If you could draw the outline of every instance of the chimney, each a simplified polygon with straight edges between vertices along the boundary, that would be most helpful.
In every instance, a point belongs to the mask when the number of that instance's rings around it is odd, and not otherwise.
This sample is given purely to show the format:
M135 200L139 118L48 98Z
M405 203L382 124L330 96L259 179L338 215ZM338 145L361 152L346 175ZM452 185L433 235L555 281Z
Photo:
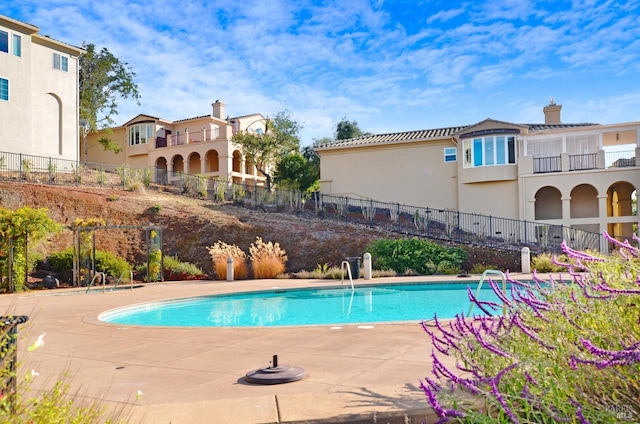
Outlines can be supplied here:
M216 100L212 105L212 116L216 118L223 119L225 119L225 104L219 100Z
M549 105L545 106L543 110L545 117L545 124L560 124L561 122L560 114L562 106L556 104L553 98L551 98Z

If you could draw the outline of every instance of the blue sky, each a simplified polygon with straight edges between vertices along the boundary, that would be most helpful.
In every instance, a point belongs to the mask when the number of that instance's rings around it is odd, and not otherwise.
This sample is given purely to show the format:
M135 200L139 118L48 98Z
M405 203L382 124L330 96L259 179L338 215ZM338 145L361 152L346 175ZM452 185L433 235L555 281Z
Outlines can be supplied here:
M335 124L344 117L357 121L362 131L385 133L471 124L489 118L518 123L544 122L542 109L552 97L562 106L562 121L609 123L640 121L640 0L601 1L523 0L450 1L282 0L232 2L227 0L113 0L105 1L47 0L16 0L3 4L0 13L40 27L40 33L78 47L83 41L104 47L132 67L142 96L140 108L133 102L121 101L116 122L120 125L140 113L175 120L209 114L216 98L225 102L230 116L260 113L269 117L286 108L302 126L302 145L310 144L313 139L333 135Z

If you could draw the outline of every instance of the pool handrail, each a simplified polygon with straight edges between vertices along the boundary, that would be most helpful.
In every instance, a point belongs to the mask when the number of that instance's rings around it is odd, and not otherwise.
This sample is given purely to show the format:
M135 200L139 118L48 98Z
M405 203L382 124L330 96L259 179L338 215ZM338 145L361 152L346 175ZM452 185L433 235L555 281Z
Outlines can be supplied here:
M350 266L349 262L345 260L346 261L342 261L341 266L341 271L342 285L344 285L344 269L346 265L347 274L348 274L351 286L352 292L355 290L354 287L352 275Z
M476 299L477 299L480 293L481 288L486 276L490 274L497 275L501 277L502 281L502 290L505 297L506 297L506 277L504 273L499 270L488 269L483 272L481 279L478 284L475 295ZM475 303L472 302L467 313L467 317L470 317ZM503 315L506 315L506 303L503 302Z
M133 290L133 271L131 270L124 270L121 275L116 282L113 289L115 290L119 284L122 280L125 274L129 274L130 288L130 290Z
M101 277L102 287L104 293L105 291L105 284L106 276L104 272L96 272L92 278L90 282L87 287L86 293L88 293L90 290L96 278L99 276Z

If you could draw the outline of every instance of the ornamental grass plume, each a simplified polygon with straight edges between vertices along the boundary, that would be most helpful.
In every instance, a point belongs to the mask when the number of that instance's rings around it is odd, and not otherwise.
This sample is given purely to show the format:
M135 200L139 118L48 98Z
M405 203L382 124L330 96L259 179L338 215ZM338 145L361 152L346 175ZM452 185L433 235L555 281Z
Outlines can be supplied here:
M251 244L249 251L249 255L255 279L261 279L274 278L285 272L285 265L287 258L285 250L280 247L279 243L274 243L270 242L266 243L258 236L255 242Z
M233 258L234 279L244 279L248 278L248 271L246 261L246 253L237 246L228 244L219 240L219 241L209 248L208 249L213 261L213 267L216 274L220 280L225 280L227 277L227 262L228 258Z
M430 403L443 422L484 423L617 423L640 422L640 258L640 250L627 242L620 242L603 233L617 249L607 256L575 251L563 244L563 250L569 259L568 272L574 281L543 280L535 272L532 282L517 281L506 275L510 283L505 316L494 316L502 312L502 306L480 301L469 291L470 299L479 307L480 315L470 316L458 315L455 320L423 323L423 328L431 336L434 379L427 377L421 385ZM485 402L483 408L465 401L470 396ZM491 284L493 291L501 291L500 285Z

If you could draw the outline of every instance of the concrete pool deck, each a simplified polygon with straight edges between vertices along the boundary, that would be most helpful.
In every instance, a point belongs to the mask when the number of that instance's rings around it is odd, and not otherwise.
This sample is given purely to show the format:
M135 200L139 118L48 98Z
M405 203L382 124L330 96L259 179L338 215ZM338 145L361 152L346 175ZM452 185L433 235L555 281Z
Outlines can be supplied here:
M113 308L144 302L201 295L279 288L314 287L341 285L339 280L247 280L232 282L208 281L151 283L139 288L86 294L69 289L0 295L0 308L4 315L28 315L30 322L20 325L18 332L18 359L22 376L34 369L39 374L31 383L32 388L49 387L66 372L73 390L88 398L102 400L111 405L123 405L131 423L173 424L214 423L406 423L435 422L435 416L419 386L421 379L431 375L430 340L418 323L375 324L366 326L344 325L338 330L331 326L239 328L200 328L138 327L103 323L97 318L100 313ZM279 363L305 368L307 376L300 381L274 385L248 384L243 377L247 372L270 365L273 355L278 355ZM360 279L357 284L422 281L444 281L440 278L426 277L379 278L368 281ZM45 345L29 353L25 349L43 333ZM473 281L479 278L457 278L453 276L448 281ZM515 278L528 279L523 274L512 274Z

